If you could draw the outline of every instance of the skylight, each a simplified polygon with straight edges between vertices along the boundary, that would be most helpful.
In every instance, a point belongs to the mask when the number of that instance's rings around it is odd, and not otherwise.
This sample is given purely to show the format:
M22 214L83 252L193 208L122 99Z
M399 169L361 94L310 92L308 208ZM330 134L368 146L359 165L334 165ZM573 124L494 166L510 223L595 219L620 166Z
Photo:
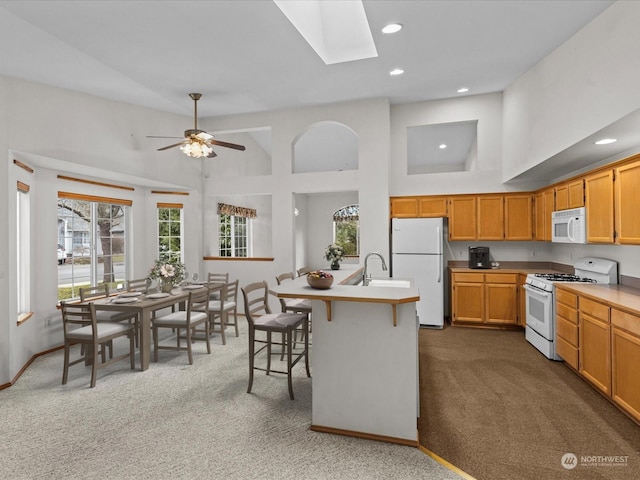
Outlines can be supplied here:
M319 0L272 0L327 65L376 57L378 56L364 8L361 0L343 1Z

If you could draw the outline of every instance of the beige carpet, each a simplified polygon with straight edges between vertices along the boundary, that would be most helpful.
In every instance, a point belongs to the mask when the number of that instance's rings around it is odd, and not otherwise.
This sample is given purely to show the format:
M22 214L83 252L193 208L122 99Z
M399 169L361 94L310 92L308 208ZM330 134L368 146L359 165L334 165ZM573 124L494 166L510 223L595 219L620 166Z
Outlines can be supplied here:
M160 361L145 372L131 371L125 360L99 372L96 389L89 389L89 371L83 366L72 366L68 385L61 386L62 351L38 358L13 386L0 392L0 479L109 479L382 479L410 479L451 480L461 478L414 448L314 432L308 430L311 420L311 380L304 375L304 365L297 365L294 385L295 401L289 401L285 376L267 376L257 372L252 394L246 394L248 371L246 323L243 318L241 336L228 335L226 347L216 339L208 356L203 342L196 343L193 366L187 364L186 353L161 351Z
M525 341L523 333L455 327L449 327L442 330L420 330L421 402L420 443L479 480L627 479L640 478L640 428L560 362L549 361ZM575 454L579 464L569 471L561 466L561 459L566 452ZM598 456L628 456L627 462L597 461ZM580 462L585 456L588 462Z

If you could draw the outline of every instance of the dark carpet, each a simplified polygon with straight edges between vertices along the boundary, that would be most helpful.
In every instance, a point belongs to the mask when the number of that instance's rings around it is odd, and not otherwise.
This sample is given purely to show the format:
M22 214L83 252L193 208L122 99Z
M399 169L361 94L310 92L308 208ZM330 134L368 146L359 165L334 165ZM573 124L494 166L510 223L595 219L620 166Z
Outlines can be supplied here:
M632 421L561 362L549 361L527 342L522 331L500 331L447 326L442 330L421 329L419 335L421 417L419 423L420 444L479 480L575 479L580 480L640 478L640 427ZM564 468L561 460L566 454L574 454L576 459L573 469Z

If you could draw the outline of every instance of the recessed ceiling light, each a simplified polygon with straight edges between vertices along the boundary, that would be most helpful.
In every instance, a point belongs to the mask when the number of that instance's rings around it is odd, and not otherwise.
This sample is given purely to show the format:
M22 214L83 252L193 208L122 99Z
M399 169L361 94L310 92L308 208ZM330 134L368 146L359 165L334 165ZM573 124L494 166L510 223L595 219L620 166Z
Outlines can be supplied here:
M439 149L446 149L447 147L447 145L445 144L441 144L440 146L439 144Z
M457 93L464 93L469 91L469 88L465 87L464 87L457 89Z
M392 70L388 73L392 76L396 76L401 75L404 73L404 70L399 68L396 68Z
M613 143L617 142L617 139L609 138L605 138L595 142L595 144L600 145L604 145Z
M382 33L387 34L391 34L396 33L402 29L404 25L397 23L391 23L382 28Z

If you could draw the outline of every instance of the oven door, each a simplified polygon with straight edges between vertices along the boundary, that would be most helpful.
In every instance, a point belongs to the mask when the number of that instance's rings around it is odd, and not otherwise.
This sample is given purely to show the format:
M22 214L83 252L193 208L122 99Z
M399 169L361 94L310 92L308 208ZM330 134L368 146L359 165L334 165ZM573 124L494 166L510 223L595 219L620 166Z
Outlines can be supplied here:
M550 341L554 341L554 328L553 324L554 320L553 312L554 304L553 293L545 291L525 283L524 287L526 291L526 325L534 330L541 336Z

